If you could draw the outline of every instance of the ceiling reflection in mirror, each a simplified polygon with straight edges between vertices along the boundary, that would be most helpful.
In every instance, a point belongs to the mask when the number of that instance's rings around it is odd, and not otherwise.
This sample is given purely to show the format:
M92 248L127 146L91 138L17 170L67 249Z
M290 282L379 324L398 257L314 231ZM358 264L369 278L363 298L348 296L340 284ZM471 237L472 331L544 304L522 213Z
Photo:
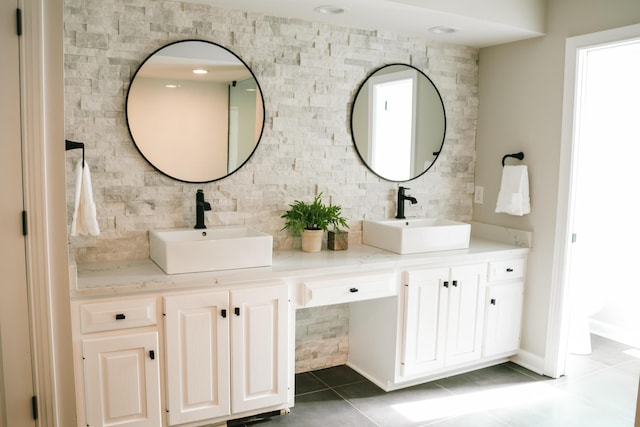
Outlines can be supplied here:
M239 169L251 157L259 142L264 126L264 104L260 87L253 73L245 63L231 51L215 43L199 40L187 40L173 43L157 50L142 63L131 81L126 102L126 117L130 134L138 150L147 161L158 170L168 176L181 181L199 183L214 181L225 177Z
M412 180L423 174L435 163L444 143L446 128L446 119L443 101L435 85L423 72L412 66L404 64L389 64L371 73L357 91L352 107L351 126L353 142L360 157L370 170L383 179L399 182Z

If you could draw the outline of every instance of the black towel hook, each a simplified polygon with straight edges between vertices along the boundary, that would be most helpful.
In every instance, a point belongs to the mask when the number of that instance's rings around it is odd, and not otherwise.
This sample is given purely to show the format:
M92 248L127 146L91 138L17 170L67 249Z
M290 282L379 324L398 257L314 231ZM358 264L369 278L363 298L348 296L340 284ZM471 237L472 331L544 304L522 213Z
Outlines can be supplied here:
M85 156L84 143L80 142L76 142L68 140L65 140L65 151L76 149L78 149L78 148L82 149L82 168L84 168L85 162Z
M522 152L517 152L519 153L509 154L505 155L502 159L502 165L504 168L505 164L505 160L508 158L515 158L519 160L523 160L524 158L524 153Z

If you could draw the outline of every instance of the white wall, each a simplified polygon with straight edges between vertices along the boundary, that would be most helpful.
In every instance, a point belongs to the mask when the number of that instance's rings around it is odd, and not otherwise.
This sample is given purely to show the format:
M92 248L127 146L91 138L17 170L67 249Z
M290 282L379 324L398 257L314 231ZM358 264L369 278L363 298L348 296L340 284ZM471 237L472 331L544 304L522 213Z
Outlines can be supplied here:
M549 312L551 278L556 221L562 112L564 57L565 41L568 37L633 24L640 20L640 3L636 0L552 0L548 2L547 23L547 36L535 39L482 49L480 53L479 82L479 111L476 146L476 185L485 186L484 205L474 205L473 220L533 231L534 235L533 248L529 258L522 342L523 350L542 359L545 355L547 320ZM523 163L529 165L532 211L530 215L517 217L494 213L500 181L502 155L524 150L525 156Z

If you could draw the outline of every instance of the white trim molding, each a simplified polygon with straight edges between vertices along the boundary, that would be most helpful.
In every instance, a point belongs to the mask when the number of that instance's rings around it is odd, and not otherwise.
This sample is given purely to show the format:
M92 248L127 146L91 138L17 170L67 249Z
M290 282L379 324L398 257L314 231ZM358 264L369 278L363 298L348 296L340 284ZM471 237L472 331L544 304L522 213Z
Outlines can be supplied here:
M27 273L32 334L34 382L38 403L38 426L76 426L73 385L73 367L71 361L71 327L69 317L69 287L66 273L68 256L66 232L66 211L64 161L64 112L63 57L63 0L18 1L22 10L23 32L20 42L21 70L22 128L24 196L28 233L26 239Z
M544 374L555 378L564 375L568 343L569 319L569 290L568 282L571 236L573 229L572 207L573 203L573 181L575 162L574 138L576 87L576 72L578 53L582 49L640 37L640 24L568 38L565 47L565 68L561 144L555 239L550 304L547 333Z

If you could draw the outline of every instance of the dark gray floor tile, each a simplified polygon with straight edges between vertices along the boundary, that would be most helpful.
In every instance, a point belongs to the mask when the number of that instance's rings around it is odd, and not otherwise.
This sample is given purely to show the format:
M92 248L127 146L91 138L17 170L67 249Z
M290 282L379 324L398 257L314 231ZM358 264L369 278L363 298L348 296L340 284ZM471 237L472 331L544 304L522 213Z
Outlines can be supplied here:
M436 381L436 383L446 389L458 394L463 393L478 392L484 390L488 390L500 387L506 387L535 381L530 376L511 368L508 364L502 364L442 379Z
M634 375L637 377L640 377L640 359L635 359L627 362L621 363L616 365L615 368L623 371L629 374Z
M627 350L631 349L632 347L595 335L591 335L592 348L592 352L589 356L590 359L604 364L608 366L613 366L617 364L629 361L635 358L623 352Z
M330 387L335 387L355 383L368 381L364 377L345 365L333 367L314 371L311 373Z
M635 407L638 385L638 378L626 372L616 368L608 368L598 372L561 383L555 386L560 390L574 397L583 401L595 410L607 413L612 413L627 418L632 419L635 414Z
M323 390L329 387L323 383L319 380L312 374L309 371L304 373L300 373L295 376L295 396L302 394Z
M567 357L567 362L565 372L565 376L561 378L564 380L569 379L573 379L584 375L588 375L607 368L607 365L591 359L589 355L577 355L569 354Z
M313 393L309 393L296 397L296 403L290 414L273 417L269 419L252 425L256 427L289 426L304 427L326 427L330 426L351 427L376 427L376 424L371 421L361 413L331 390L326 390Z
M503 407L489 411L492 415L513 427L629 427L633 426L633 421L612 412L601 411L584 401L568 396L562 397L557 397L535 403L531 402L524 404Z
M509 425L497 418L483 413L473 413L447 419L430 424L427 425L430 427L500 427L510 427Z
M504 367L507 367L526 376L531 379L537 381L549 381L550 378L532 371L526 368L511 362L504 363Z
M336 388L336 392L342 396L381 427L400 427L421 426L449 415L449 413L442 414L440 401L448 399L452 394L433 383L429 383L390 392L386 392L369 382L348 385Z

